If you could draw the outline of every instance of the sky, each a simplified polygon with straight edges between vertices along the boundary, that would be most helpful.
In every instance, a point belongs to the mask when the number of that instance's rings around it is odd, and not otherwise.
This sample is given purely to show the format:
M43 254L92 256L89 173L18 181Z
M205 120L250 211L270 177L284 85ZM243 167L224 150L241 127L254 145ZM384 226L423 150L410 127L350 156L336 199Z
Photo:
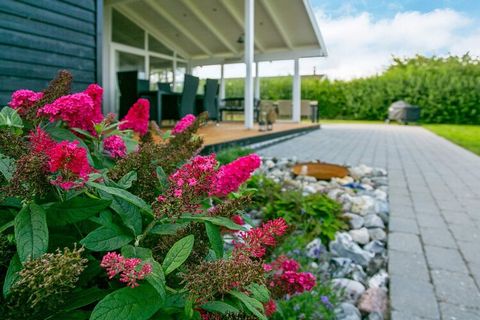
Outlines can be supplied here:
M467 52L475 56L480 56L480 0L399 0L395 1L375 0L310 0L328 51L328 58L302 59L300 63L300 74L322 73L333 79L350 79L369 76L380 73L392 62L392 56L408 57L417 54L443 56L449 54L463 55ZM260 76L293 75L293 61L279 61L260 63ZM244 76L244 65L228 65L225 70L225 77L235 77ZM204 67L194 72L202 77L219 77L220 67Z

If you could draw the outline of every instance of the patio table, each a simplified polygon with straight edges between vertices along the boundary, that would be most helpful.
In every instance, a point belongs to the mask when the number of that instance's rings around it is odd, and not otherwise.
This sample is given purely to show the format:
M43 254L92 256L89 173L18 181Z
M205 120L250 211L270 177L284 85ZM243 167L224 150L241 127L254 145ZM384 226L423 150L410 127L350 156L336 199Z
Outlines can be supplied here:
M148 98L151 104L150 113L150 118L160 124L162 120L179 120L179 112L178 108L183 93L175 92L166 92L158 90L156 91L144 91L139 94L142 97ZM195 113L198 114L202 112L204 95L196 95L195 104Z
M219 109L219 120L223 122L223 113L224 111L231 112L244 112L245 109L244 104L244 97L228 97L230 98L226 98L222 99L222 104ZM258 121L259 106L260 100L256 99L254 101L254 121Z

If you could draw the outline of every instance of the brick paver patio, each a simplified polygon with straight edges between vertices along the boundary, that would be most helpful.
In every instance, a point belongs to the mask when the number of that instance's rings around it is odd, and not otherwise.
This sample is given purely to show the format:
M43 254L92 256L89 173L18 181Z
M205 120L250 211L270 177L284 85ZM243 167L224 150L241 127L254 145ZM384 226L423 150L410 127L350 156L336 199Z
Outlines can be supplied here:
M392 320L407 319L480 319L480 157L439 137L420 127L388 125L324 125L321 130L260 150L260 154L268 156L290 157L295 155L300 160L320 160L328 162L354 165L363 164L386 168L389 173L389 184L391 212L389 242L389 270L391 278L390 288Z

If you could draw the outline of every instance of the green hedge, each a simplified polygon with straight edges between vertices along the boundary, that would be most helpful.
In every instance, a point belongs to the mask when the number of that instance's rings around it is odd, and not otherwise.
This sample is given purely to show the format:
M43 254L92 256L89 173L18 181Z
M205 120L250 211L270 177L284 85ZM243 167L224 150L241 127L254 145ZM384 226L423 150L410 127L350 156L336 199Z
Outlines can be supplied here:
M467 54L461 57L453 56L444 58L436 57L429 58L422 56L407 59L395 58L393 64L382 74L366 78L357 79L350 81L334 81L314 76L302 77L302 99L319 100L321 118L372 120L385 120L388 107L393 101L402 100L421 107L421 121L427 123L447 123L480 124L480 59L471 57ZM291 77L261 78L261 99L291 99ZM226 86L227 96L243 96L243 79L229 79Z

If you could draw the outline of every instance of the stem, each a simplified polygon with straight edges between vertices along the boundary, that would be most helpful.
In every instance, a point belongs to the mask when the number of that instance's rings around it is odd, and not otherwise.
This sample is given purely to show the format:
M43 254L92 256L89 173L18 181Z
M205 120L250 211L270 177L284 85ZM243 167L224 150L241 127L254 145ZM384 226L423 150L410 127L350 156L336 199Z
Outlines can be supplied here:
M153 219L147 226L142 234L137 237L135 241L135 247L138 247L140 242L150 231L155 225L158 221L155 219Z

